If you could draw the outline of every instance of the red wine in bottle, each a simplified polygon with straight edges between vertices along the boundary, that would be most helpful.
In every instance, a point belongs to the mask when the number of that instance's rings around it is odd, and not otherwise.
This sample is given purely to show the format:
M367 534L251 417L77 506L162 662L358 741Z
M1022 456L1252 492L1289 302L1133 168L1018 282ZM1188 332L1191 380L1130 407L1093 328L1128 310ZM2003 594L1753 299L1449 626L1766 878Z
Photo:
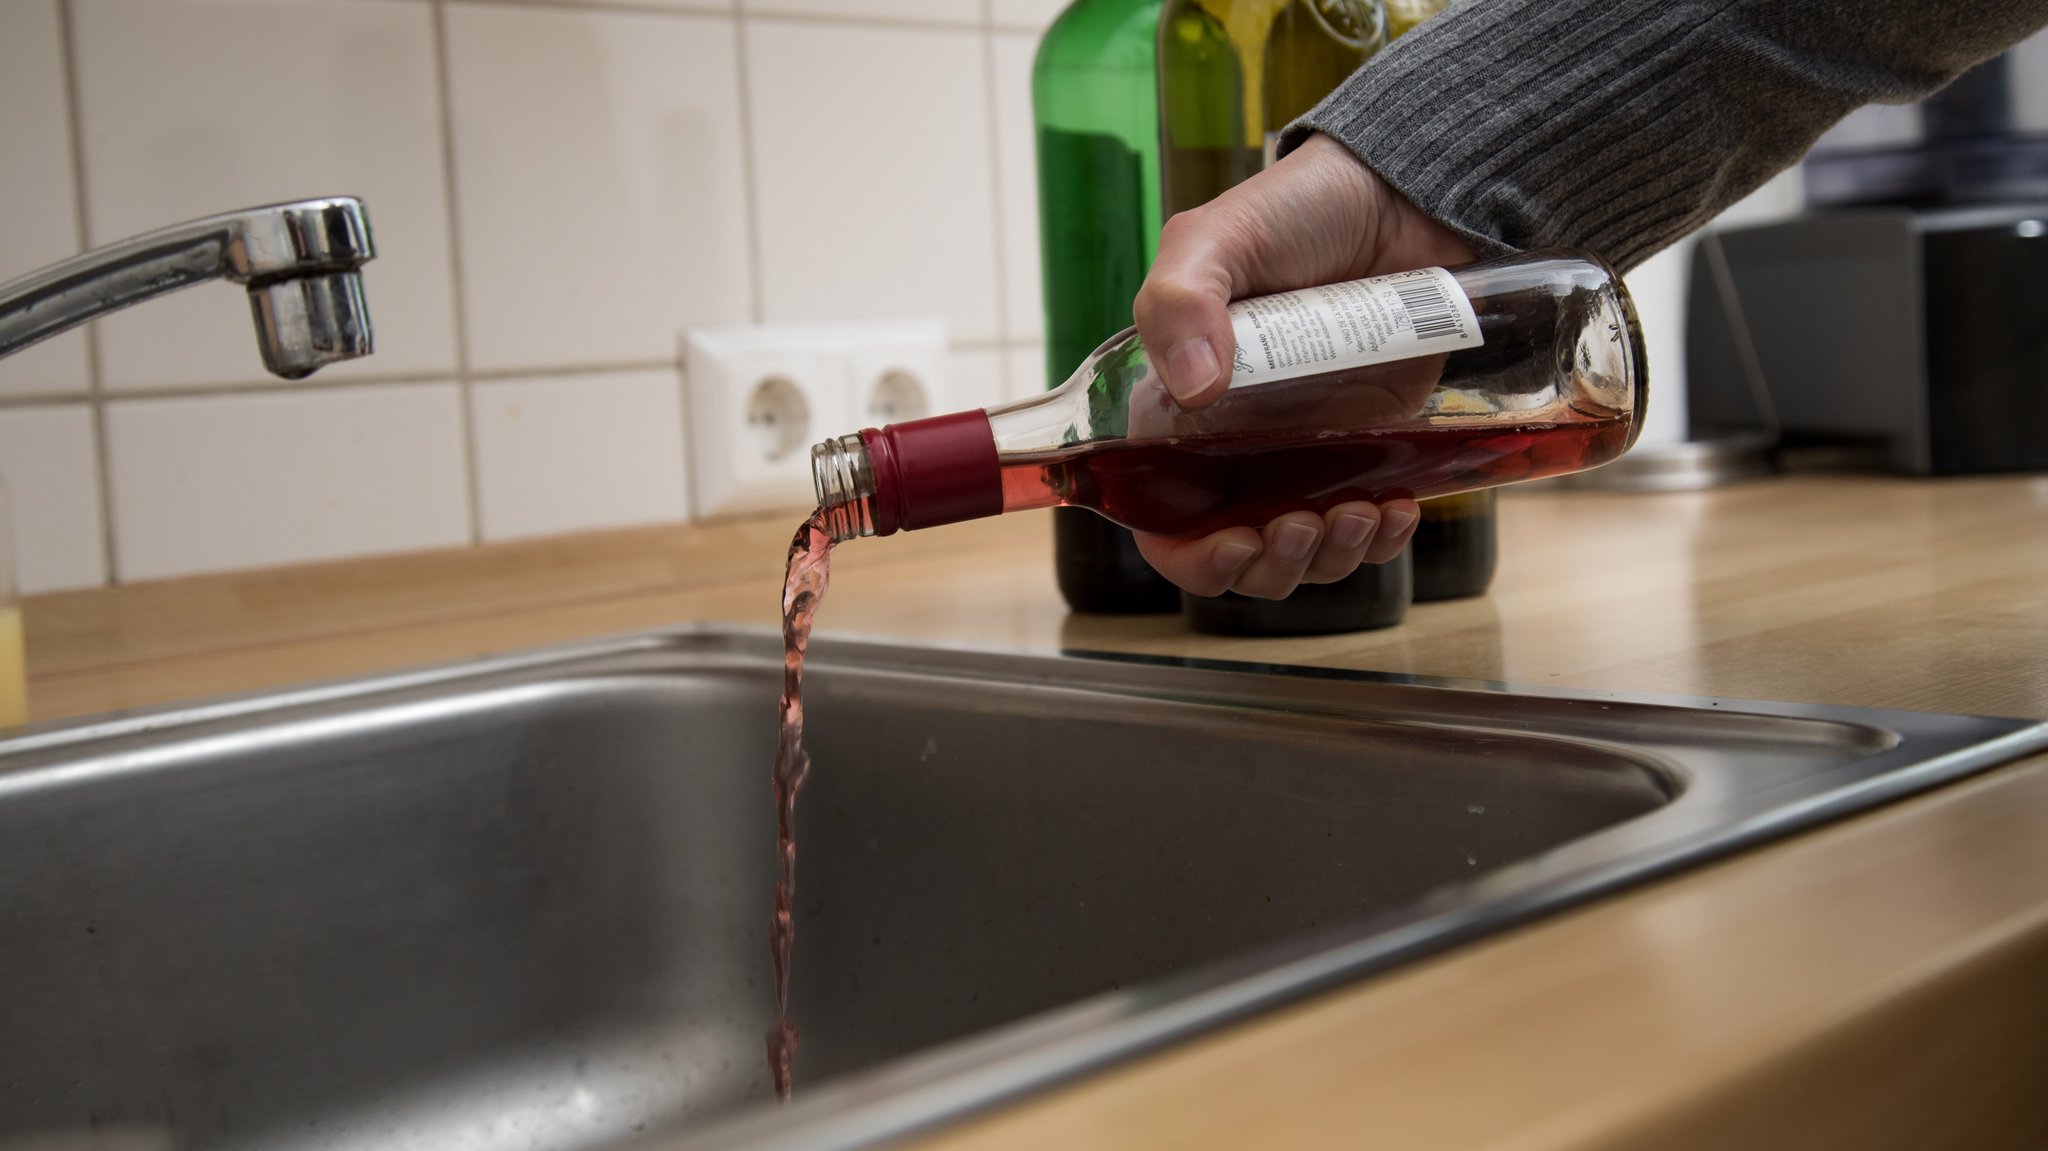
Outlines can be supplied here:
M1230 312L1237 345L1226 389L1201 410L1183 409L1168 396L1141 340L1130 330L1103 344L1060 389L994 408L954 413L829 439L812 448L813 476L832 539L879 535L1032 508L1081 506L1134 530L1189 538L1234 525L1260 527L1290 510L1325 511L1341 503L1450 495L1597 467L1625 452L1639 427L1647 384L1640 330L1620 278L1595 257L1542 251L1450 270L1427 269L1232 303Z

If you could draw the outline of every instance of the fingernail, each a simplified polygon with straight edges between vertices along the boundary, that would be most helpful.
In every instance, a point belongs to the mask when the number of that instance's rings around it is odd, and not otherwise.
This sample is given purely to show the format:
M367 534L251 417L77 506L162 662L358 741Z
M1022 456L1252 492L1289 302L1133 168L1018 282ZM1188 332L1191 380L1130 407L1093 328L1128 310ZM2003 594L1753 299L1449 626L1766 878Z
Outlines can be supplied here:
M1272 545L1274 552L1283 559L1292 562L1304 561L1315 548L1320 532L1315 528L1304 523L1290 522L1280 526L1274 534Z
M1404 533L1417 521L1418 517L1416 513L1404 510L1396 510L1385 514L1385 523L1391 535L1399 536Z
M1205 338L1195 337L1182 341L1171 349L1167 358L1166 387L1177 400L1186 400L1198 395L1213 384L1220 372L1216 355Z
M1233 574L1248 566L1258 553L1259 548L1240 542L1229 542L1217 546L1212 552L1212 565L1216 571L1222 574Z
M1347 513L1339 516L1331 530L1332 541L1337 548L1348 551L1362 548L1367 544L1377 524L1376 520L1360 515Z

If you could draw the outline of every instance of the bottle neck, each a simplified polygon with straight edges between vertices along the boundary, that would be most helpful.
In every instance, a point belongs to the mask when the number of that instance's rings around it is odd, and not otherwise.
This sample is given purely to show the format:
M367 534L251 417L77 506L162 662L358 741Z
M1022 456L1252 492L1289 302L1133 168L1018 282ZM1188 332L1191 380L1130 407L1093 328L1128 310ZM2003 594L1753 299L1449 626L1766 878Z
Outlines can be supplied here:
M1000 514L1004 509L1002 473L988 416L983 410L975 409L889 426L825 441L812 449L813 478L828 532L835 542L862 536L878 536Z
M828 536L835 543L875 534L872 512L872 501L875 494L874 479L867 452L859 433L828 439L813 446L811 453L814 486Z

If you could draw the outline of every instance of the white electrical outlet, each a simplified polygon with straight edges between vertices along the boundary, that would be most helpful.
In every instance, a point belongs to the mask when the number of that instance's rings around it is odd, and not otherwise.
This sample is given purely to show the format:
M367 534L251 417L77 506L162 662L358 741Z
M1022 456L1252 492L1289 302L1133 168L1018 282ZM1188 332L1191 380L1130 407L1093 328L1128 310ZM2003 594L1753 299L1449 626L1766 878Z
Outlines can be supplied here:
M739 326L685 332L685 357L695 516L705 518L809 507L813 498L808 448L819 440L868 427L950 411L944 324L938 321Z
M685 361L695 516L703 518L807 506L813 495L807 451L812 443L835 433L847 422L843 366L805 349L759 340L759 329L692 330L686 337Z
M848 403L852 415L865 426L877 426L938 415L954 409L948 377L945 328L939 320L859 326L848 330L846 348Z

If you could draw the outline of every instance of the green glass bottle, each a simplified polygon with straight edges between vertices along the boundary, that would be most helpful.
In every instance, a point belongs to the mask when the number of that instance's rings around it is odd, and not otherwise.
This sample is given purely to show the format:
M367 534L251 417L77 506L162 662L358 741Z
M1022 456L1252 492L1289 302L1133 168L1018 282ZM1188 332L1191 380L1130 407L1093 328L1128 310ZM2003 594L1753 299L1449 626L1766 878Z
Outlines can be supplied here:
M1155 45L1160 0L1076 0L1051 26L1038 49L1033 74L1048 387L1056 387L1105 340L1131 325L1132 304L1156 251L1161 226ZM1134 613L1177 611L1179 592L1143 560L1129 531L1083 508L1054 509L1056 569L1062 596L1077 611Z

